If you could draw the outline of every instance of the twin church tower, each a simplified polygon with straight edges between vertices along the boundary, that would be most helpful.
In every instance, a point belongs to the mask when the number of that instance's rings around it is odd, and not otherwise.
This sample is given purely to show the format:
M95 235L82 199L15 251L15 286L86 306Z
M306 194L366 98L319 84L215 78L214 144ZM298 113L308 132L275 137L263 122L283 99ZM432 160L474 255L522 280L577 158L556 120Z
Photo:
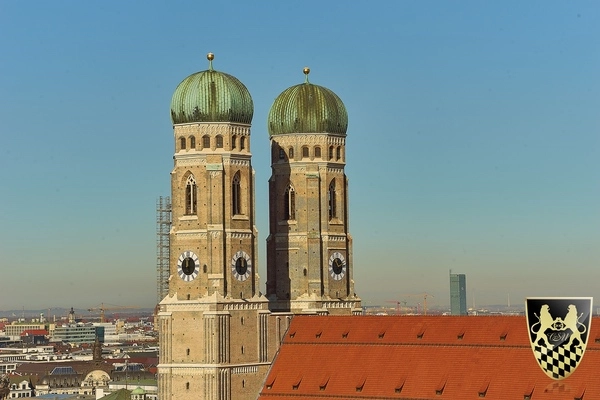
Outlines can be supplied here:
M305 81L283 91L275 100L268 115L272 174L269 180L269 234L267 240L267 278L265 295L259 290L257 230L255 224L255 182L250 143L253 102L248 89L234 76L212 69L213 55L208 53L209 69L186 77L175 90L171 103L171 115L175 143L174 166L171 172L172 222L170 236L170 266L169 293L161 302L158 317L160 348L158 372L160 399L255 399L292 317L297 314L360 314L360 299L354 294L352 243L348 228L348 185L345 173L345 143L348 119L346 109L339 97L329 89L309 83L309 68L304 69Z

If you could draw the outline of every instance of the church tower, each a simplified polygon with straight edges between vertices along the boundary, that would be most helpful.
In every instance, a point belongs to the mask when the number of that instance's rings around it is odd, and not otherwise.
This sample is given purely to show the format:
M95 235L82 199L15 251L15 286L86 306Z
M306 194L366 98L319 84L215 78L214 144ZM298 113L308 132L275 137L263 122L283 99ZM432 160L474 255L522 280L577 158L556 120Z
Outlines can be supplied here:
M269 235L267 239L267 293L272 311L324 314L357 314L361 312L361 302L354 292L352 246L348 223L348 180L345 173L346 157L345 147L348 118L345 106L337 95L327 88L310 83L308 77L310 69L304 68L305 82L286 89L274 101L268 117L268 128L270 137L272 174L269 183Z
M250 129L253 113L253 102L247 88L235 77L212 68L213 55L208 53L209 69L186 77L177 87L171 100L171 115L174 139L174 167L171 173L172 227L170 234L170 265L169 294L160 302L159 321L160 353L158 371L160 399L232 399L255 398L274 353L268 350L268 300L259 292L257 268L257 231L255 225L254 171L251 164Z

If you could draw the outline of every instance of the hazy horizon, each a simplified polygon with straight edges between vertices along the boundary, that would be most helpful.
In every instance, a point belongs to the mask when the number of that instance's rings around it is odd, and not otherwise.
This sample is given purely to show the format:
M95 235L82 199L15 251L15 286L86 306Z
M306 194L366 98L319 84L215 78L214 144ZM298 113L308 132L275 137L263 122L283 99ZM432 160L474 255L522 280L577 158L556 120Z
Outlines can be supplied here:
M600 5L596 2L370 2L195 2L97 3L68 1L47 3L5 2L0 5L1 90L0 199L0 310L51 306L89 308L104 303L152 308L156 303L156 199L169 195L174 146L169 104L175 87L188 75L208 68L206 53L215 53L214 68L237 77L248 87L254 102L251 147L255 171L260 284L264 293L270 166L267 114L277 94L304 80L302 67L311 67L310 81L333 90L346 105L349 117L346 152L355 287L365 306L403 300L410 294L428 293L430 306L449 304L449 270L467 275L468 302L487 304L523 303L526 296L600 296L600 52Z

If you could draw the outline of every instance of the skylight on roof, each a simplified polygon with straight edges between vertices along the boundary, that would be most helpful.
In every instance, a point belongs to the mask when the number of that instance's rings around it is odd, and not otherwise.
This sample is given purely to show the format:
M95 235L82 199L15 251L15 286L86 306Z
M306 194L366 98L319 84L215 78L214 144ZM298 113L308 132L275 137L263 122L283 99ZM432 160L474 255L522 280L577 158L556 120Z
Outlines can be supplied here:
M50 374L51 375L63 375L76 374L76 373L72 367L70 366L66 367L55 367Z

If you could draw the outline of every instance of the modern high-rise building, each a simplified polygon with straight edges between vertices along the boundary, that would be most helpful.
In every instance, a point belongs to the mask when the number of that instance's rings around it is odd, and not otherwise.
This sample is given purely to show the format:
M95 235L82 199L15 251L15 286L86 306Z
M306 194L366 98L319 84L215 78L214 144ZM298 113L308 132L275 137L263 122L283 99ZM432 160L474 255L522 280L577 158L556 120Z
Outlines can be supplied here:
M102 343L105 341L105 330L104 326L84 325L66 325L55 328L53 338L56 341L61 341L65 343L78 344L86 343L88 344L92 344L97 340Z
M466 274L456 274L450 273L450 291L451 313L453 315L467 315Z

